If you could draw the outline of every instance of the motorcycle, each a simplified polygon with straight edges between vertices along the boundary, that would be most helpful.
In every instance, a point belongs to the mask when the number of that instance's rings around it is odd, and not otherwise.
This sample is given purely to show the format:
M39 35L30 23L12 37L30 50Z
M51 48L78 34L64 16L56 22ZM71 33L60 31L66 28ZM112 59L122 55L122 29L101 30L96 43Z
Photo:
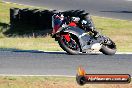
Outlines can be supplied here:
M72 17L67 15L63 15L63 13L55 13L52 17L52 27L53 29L52 34L52 38L55 38L56 42L57 40L61 48L69 54L73 55L77 55L82 53L97 52L101 52L106 55L114 55L116 52L116 46L115 44L110 38L103 35L99 34L99 37L95 38L94 38L92 33L88 32L87 32L83 29L79 27L80 23L75 23L75 25L71 26L73 25L68 25L71 21ZM91 19L90 20L90 21L88 25L91 25L91 27L95 28L93 23ZM91 18L89 14L88 16Z

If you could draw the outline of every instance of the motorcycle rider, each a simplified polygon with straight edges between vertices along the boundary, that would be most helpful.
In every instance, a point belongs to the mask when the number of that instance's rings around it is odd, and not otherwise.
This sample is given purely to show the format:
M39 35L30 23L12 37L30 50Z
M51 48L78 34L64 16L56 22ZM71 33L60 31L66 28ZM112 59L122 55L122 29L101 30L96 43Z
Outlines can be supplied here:
M96 38L100 37L99 36L99 33L95 28L91 18L88 13L82 14L81 14L77 17L78 16L74 17L63 17L65 16L61 13L59 13L55 16L58 18L58 21L63 21L59 23L61 23L59 26L58 24L55 28L56 30L54 31L57 31L58 27L62 24L66 24L65 23L65 22L68 23L69 26L73 26L76 27L77 26L82 29L86 31L87 32L92 32L93 33L93 37Z
M81 23L80 23L82 28L87 32L89 32L89 31L93 33L94 37L97 38L99 37L99 33L96 29L92 20L89 14L88 13L82 14L81 18L82 17Z
M80 14L82 15L79 17L72 17L71 19L71 23L70 21L69 26L79 26L79 28L81 28L87 32L92 32L94 37L94 38L98 38L99 37L99 33L95 28L91 18L88 14L88 13L84 14Z

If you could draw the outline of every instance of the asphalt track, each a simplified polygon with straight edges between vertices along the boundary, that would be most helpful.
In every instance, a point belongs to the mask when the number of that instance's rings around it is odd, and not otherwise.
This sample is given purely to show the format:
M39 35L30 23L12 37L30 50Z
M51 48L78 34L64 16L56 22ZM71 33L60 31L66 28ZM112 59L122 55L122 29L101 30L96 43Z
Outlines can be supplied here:
M64 52L51 52L33 51L29 51L15 50L12 50L8 51L0 51L0 75L66 75L75 76L77 71L77 69L80 65L81 66L85 69L87 73L91 73L95 74L96 73L103 74L108 73L106 74L112 73L117 74L121 73L122 74L128 74L132 75L132 54L117 54L113 56L109 56L101 54L97 54L79 55L68 55Z
M132 20L132 0L4 0L2 1L6 1L13 2L23 4L37 6L39 6L51 9L62 10L81 9L84 9L85 10L93 15L107 17L119 19L130 20Z

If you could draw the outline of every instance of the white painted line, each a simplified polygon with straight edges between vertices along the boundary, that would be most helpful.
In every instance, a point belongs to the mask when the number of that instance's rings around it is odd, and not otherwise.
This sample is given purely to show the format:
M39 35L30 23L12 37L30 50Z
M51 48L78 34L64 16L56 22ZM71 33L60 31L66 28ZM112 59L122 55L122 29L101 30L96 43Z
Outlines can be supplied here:
M0 74L0 76L12 76L19 77L17 76L27 77L25 76L33 77L31 76L39 77L43 77L41 76L46 77L75 77L77 76L65 75L21 75L9 74Z
M52 53L57 52L60 53L58 52L63 53L67 53L64 51L50 51L38 50L38 51L42 52L46 52L50 53L51 52ZM116 52L116 54L132 54L132 52ZM90 52L92 53L88 53L91 54L103 54L100 52Z
M35 6L28 5L20 4L13 2L2 1L3 3L10 4L19 5L24 6L35 7Z
M132 54L132 52L118 52L115 54Z
M17 3L13 2L4 1L0 1L7 4L12 4L16 5L25 6L33 7L36 8L34 7L38 8L42 8L47 9L46 7L42 7L30 5L22 4Z
M6 76L19 77L62 77L75 78L77 76L65 75L19 75L7 74L0 74L0 76ZM132 77L131 76L131 78L132 78Z

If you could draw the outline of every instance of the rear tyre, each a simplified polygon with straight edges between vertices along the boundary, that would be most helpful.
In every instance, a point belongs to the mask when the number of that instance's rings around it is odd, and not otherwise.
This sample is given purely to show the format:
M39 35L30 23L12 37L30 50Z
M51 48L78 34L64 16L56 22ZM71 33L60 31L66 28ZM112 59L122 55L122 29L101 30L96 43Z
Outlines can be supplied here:
M67 42L65 38L62 36L58 38L58 42L61 48L69 54L74 55L80 54L81 49L80 46L79 42L77 37L73 35L70 36L71 38L70 42Z

